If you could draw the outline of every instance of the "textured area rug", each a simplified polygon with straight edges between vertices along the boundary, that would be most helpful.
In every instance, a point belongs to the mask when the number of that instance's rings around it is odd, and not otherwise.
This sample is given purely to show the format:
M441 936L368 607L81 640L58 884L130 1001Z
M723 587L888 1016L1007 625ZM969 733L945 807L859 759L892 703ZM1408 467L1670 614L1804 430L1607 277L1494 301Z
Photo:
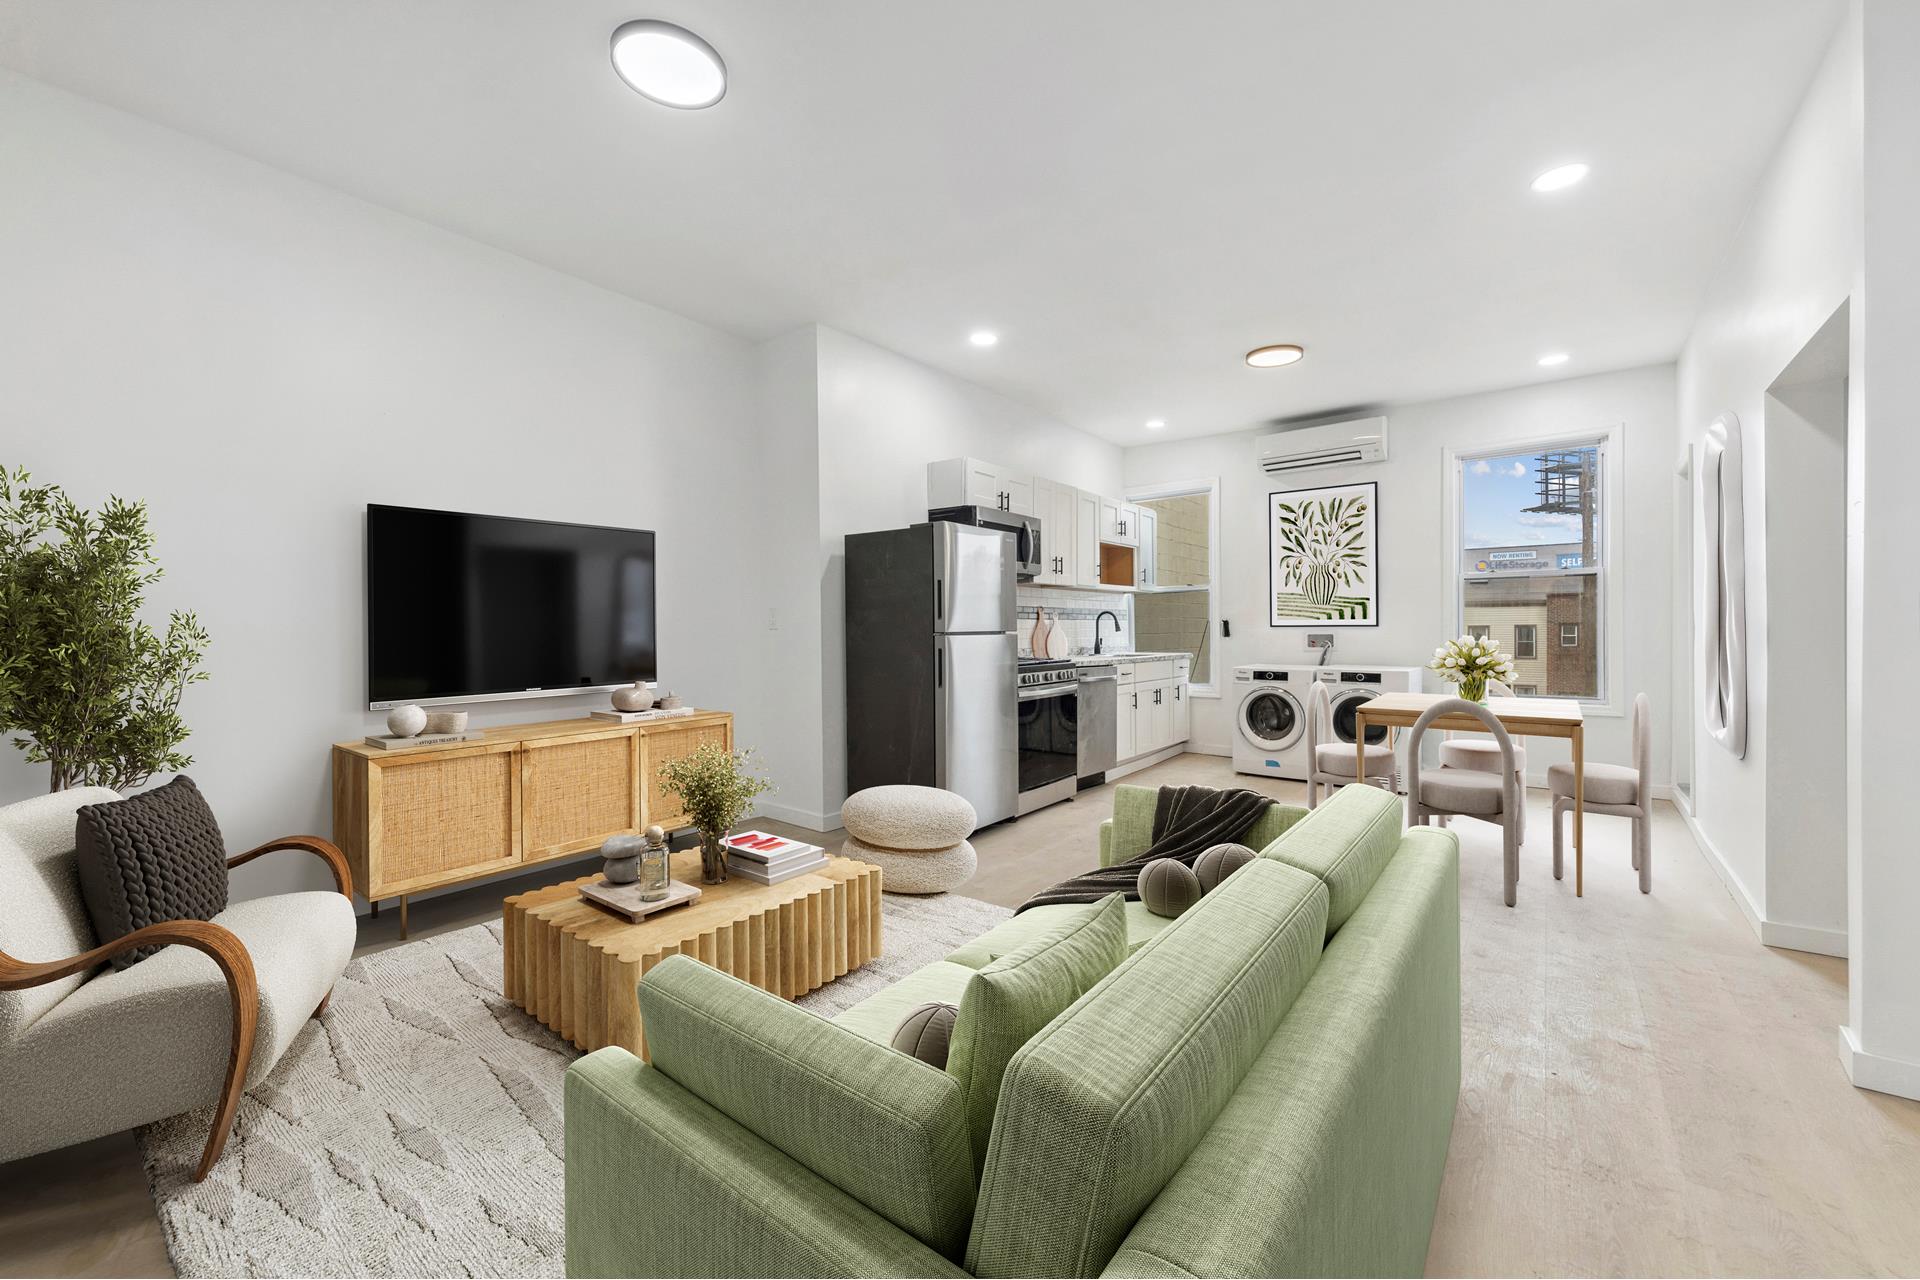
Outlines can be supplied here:
M174 1266L180 1276L560 1276L563 1271L563 1075L578 1053L503 997L500 925L492 922L355 959L337 986L326 1014L308 1024L270 1076L244 1096L224 1157L203 1183L192 1182L212 1108L147 1127L140 1135L148 1177ZM961 897L906 898L884 896L883 957L800 1000L802 1007L829 1017L967 942L1009 915L1007 909Z

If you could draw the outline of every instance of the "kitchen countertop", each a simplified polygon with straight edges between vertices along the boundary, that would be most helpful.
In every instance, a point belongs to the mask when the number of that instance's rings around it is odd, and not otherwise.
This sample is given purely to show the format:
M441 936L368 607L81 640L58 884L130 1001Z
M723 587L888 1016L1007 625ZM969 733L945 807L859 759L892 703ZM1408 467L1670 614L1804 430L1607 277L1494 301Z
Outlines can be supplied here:
M1132 652L1128 653L1079 654L1073 655L1070 660L1077 666L1089 666L1112 665L1126 661L1139 661L1170 660L1180 658L1192 658L1190 653L1158 652Z

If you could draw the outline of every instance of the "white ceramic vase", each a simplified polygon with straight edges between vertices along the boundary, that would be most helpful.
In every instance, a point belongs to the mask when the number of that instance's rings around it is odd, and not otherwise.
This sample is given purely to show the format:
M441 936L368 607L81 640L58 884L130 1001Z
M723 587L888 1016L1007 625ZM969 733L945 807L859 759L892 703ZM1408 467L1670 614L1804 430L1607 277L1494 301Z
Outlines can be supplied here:
M406 738L417 736L426 728L428 716L424 709L417 705L407 704L393 709L387 714L387 726L392 736Z
M631 686L615 690L611 696L613 706L618 710L624 712L638 712L650 709L653 704L653 696L651 691L643 681L637 681Z

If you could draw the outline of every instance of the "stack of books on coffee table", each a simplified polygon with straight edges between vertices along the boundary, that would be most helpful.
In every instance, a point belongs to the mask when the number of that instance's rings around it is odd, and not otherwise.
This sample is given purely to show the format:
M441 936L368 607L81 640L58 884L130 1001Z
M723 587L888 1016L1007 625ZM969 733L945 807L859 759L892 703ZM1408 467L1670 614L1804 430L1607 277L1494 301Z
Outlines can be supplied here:
M825 867L828 859L822 847L758 831L736 833L726 841L729 872L763 885L772 885Z

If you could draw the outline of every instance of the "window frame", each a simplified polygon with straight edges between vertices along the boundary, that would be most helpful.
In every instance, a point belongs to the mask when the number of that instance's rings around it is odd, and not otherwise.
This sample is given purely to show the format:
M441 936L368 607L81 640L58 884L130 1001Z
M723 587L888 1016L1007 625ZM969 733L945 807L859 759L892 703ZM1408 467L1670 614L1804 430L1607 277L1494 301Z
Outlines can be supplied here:
M1204 494L1208 495L1209 581L1205 589L1208 597L1208 643L1212 647L1208 683L1189 682L1188 690L1191 697L1214 699L1222 698L1230 678L1222 676L1222 639L1219 634L1221 569L1220 520L1220 479L1216 476L1144 485L1123 486L1124 500L1130 503ZM1187 587L1179 590L1194 590L1199 588Z
M1471 638L1476 639L1491 640L1491 625L1474 625L1466 627L1466 634Z
M1538 625L1533 623L1517 623L1514 627L1513 656L1517 659L1538 660ZM1526 633L1526 652L1522 651L1522 632Z
M1489 438L1466 447L1445 446L1443 479L1448 535L1442 546L1446 634L1461 634L1464 628L1465 583L1473 576L1464 572L1464 467L1477 460L1589 445L1599 446L1601 566L1544 570L1531 576L1590 576L1596 580L1598 598L1596 610L1598 695L1575 699L1587 714L1606 717L1623 717L1624 608L1628 575L1622 560L1622 488L1627 469L1624 422L1615 422L1595 428L1531 433L1517 431L1503 438Z
M1560 648L1577 648L1580 643L1580 624L1562 622L1560 626ZM1573 633L1573 638L1570 642L1567 637L1570 629Z

